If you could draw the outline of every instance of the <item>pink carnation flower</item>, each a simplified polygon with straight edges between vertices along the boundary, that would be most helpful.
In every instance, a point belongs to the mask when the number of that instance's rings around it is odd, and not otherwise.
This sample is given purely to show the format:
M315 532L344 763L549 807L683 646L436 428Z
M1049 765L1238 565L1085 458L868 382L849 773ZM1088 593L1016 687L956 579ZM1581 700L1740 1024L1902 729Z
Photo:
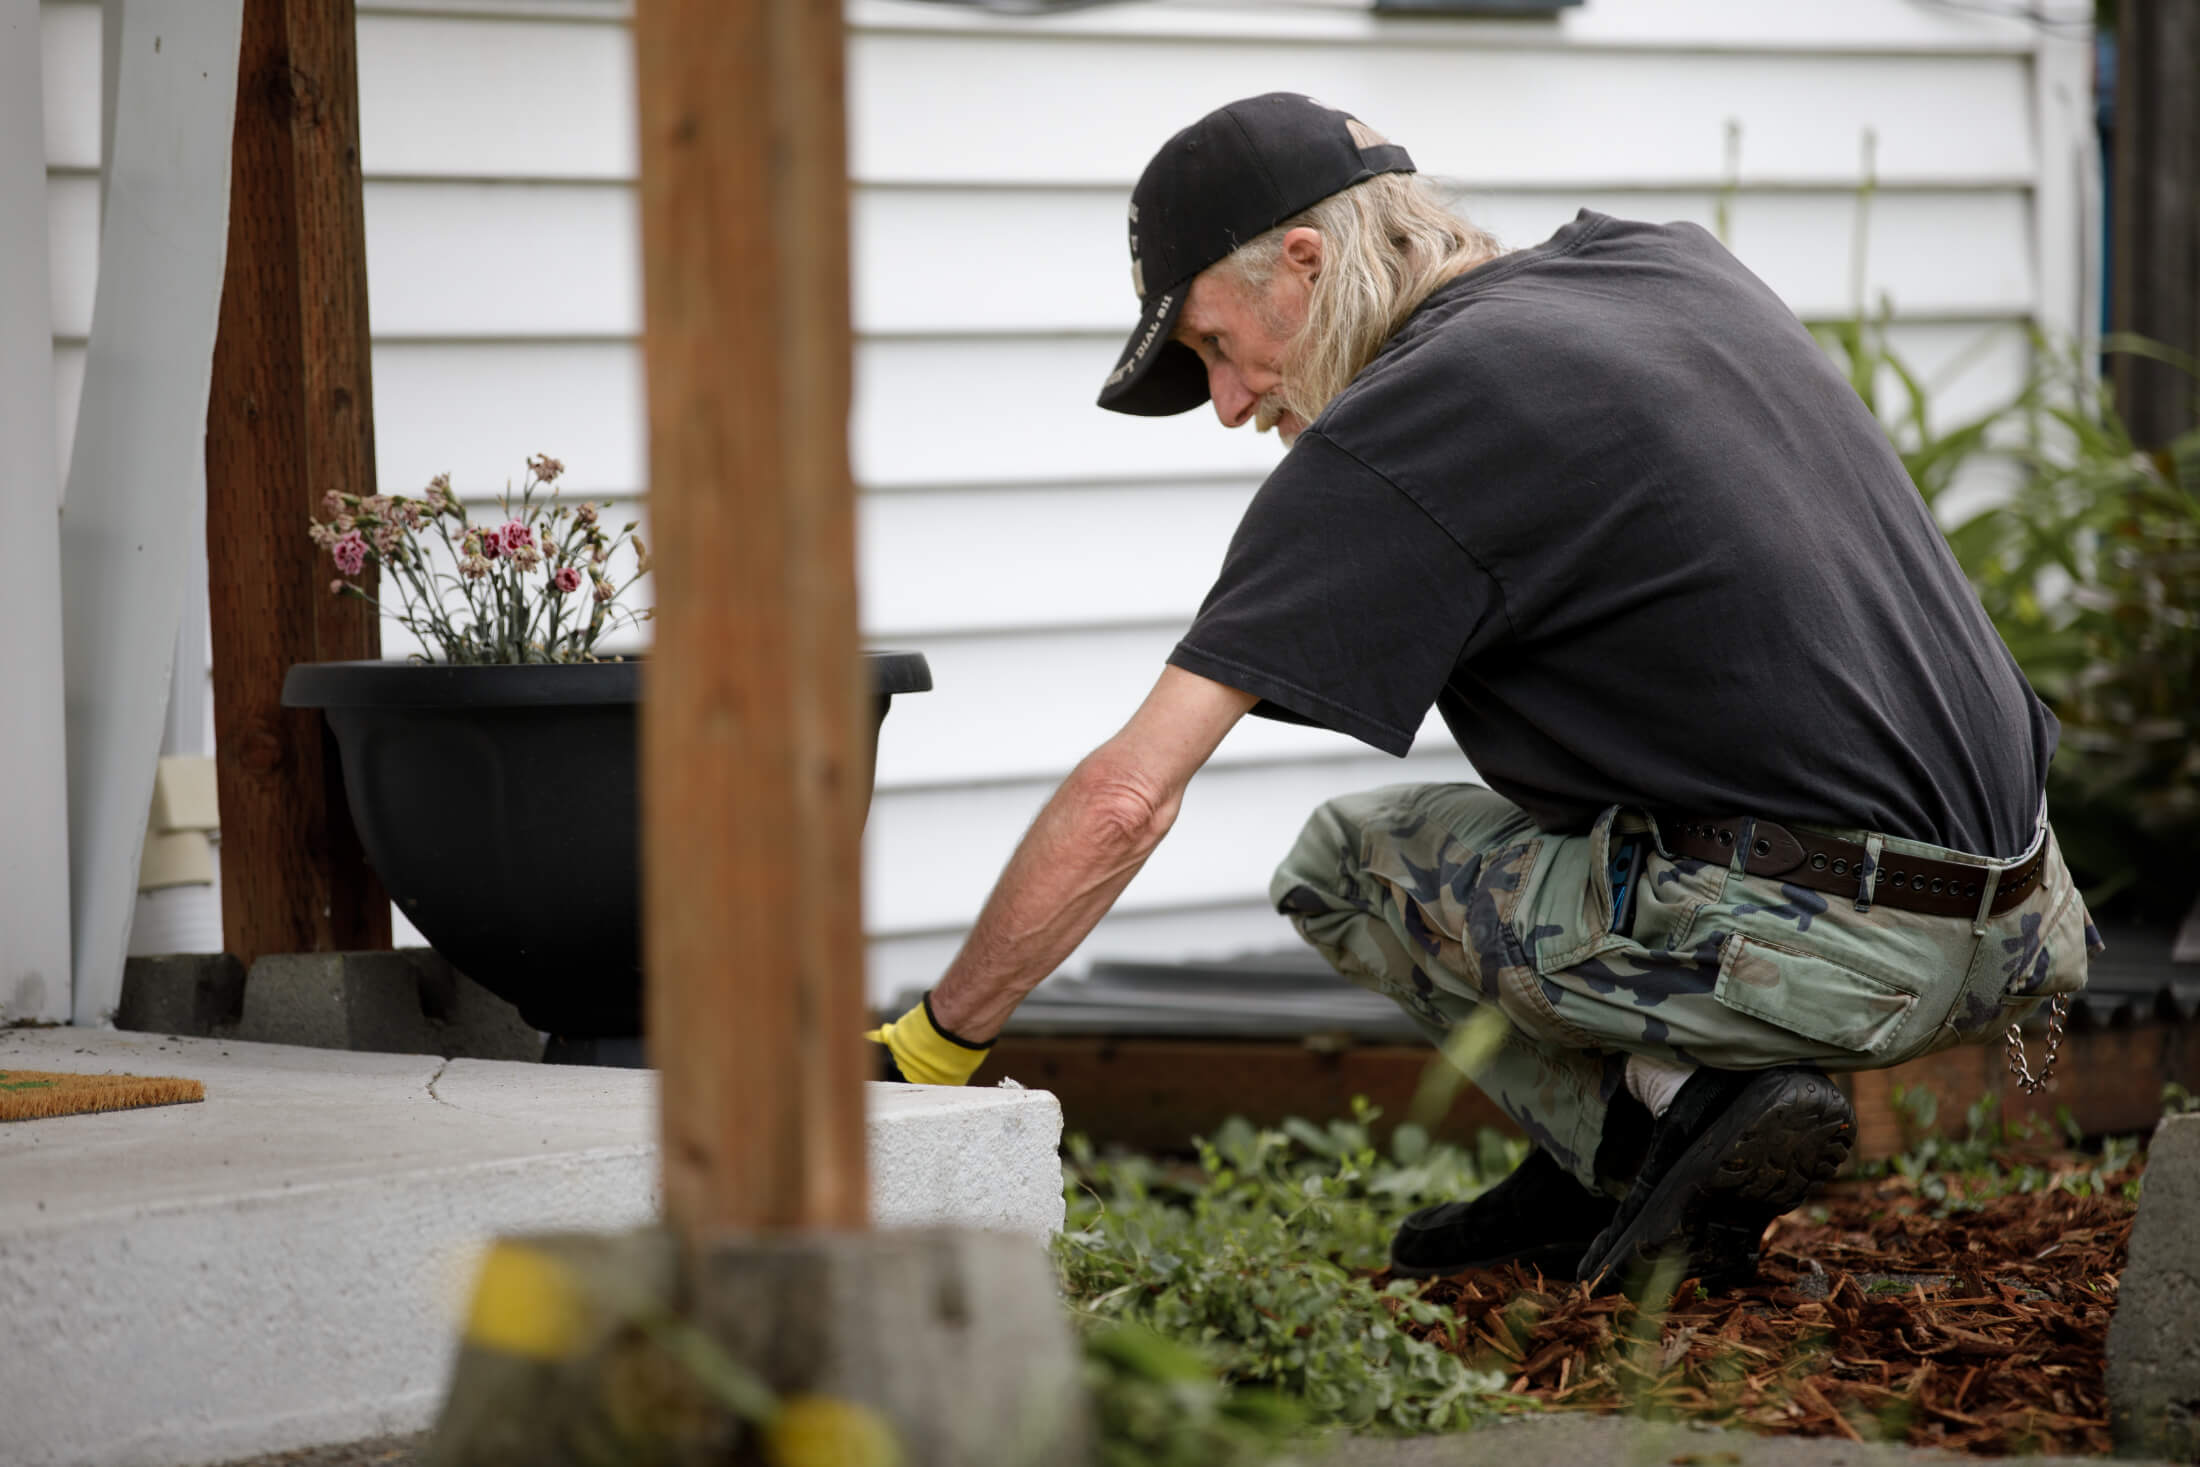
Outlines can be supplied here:
M364 536L355 528L341 536L331 549L332 558L338 569L346 576L357 576L364 567L367 554L367 546Z
M577 568L568 566L558 570L553 577L553 582L560 594L570 594L578 590L582 583L583 577Z
M508 555L534 546L534 538L528 526L518 521L510 521L495 533L501 538L501 547Z

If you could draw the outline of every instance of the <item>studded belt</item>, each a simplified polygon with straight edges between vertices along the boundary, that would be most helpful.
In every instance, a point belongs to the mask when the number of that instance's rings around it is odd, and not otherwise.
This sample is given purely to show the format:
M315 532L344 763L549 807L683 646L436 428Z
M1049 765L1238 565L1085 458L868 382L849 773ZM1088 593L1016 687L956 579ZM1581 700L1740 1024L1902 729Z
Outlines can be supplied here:
M1660 817L1660 828L1671 853L1720 865L1730 865L1737 841L1748 840L1746 873L1816 890L1847 896L1860 896L1867 862L1867 848L1857 843L1746 817ZM1873 903L1938 915L1974 917L1989 871L1974 866L1882 851L1872 893ZM2028 860L2003 870L1988 913L1995 916L2019 904L2036 890L2044 869L2044 841Z

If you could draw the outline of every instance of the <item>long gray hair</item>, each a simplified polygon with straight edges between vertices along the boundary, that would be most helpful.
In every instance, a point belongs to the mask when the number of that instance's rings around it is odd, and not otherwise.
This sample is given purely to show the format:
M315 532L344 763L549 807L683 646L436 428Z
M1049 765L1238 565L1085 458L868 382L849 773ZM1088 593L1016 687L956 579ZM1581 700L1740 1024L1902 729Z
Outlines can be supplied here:
M1501 251L1494 237L1454 214L1419 175L1387 172L1324 199L1244 245L1216 265L1251 300L1261 300L1281 258L1283 238L1294 228L1311 227L1324 238L1323 264L1311 290L1306 318L1293 339L1284 383L1276 395L1282 406L1310 424L1437 287Z

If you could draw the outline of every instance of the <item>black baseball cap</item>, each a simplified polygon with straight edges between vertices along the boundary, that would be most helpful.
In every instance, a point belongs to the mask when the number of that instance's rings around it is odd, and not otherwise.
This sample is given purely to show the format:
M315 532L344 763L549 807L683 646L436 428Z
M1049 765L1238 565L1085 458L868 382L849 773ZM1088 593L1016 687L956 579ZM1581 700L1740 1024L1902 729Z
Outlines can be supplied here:
M1302 94L1276 92L1237 101L1216 110L1173 136L1150 161L1132 194L1128 218L1133 284L1142 305L1140 320L1097 399L1101 407L1133 415L1162 416L1188 411L1209 399L1206 372L1195 351L1171 339L1191 281L1206 268L1318 201L1382 173L1416 171L1409 155L1353 117Z

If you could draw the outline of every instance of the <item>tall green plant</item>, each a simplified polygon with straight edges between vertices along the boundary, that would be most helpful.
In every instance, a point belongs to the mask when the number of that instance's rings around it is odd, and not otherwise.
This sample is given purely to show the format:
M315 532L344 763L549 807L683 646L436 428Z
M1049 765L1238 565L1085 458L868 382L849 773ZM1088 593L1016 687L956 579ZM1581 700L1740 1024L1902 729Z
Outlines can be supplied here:
M2059 842L2091 905L2145 921L2176 922L2200 893L2200 427L2158 450L2141 451L2117 412L2110 389L2079 353L2032 338L2032 371L2011 401L1953 425L1937 426L1931 410L1934 390L1889 343L1890 304L1865 307L1870 211L1876 195L1875 134L1864 131L1856 205L1850 316L1812 328L1885 431L2022 671L2062 722L2062 740L2047 784ZM1989 453L2005 456L2016 480L2012 493L1956 521L1946 494L1964 470ZM2112 336L2103 349L2146 355L2192 374L2200 411L2200 362L2150 341ZM1724 239L1738 182L1738 139L1729 125L1727 175L1716 212ZM1992 343L1988 333L1965 356Z
M1813 327L1890 439L2018 665L2064 726L2048 789L2059 841L2092 906L2144 921L2175 922L2200 894L2200 429L2150 453L2134 443L2106 383L2087 370L2082 356L2033 338L2033 371L2010 402L1943 428L1933 422L1933 389L1889 343L1889 309ZM1947 490L1986 454L2004 457L2014 477L2008 494L1952 522ZM2193 371L2193 362L2138 338L2112 338L2108 349L2140 352Z
M2135 444L2105 383L2091 380L2079 359L2042 352L2041 388L2030 395L2019 482L2013 494L1951 529L1950 540L2013 654L2064 726L2048 792L2065 854L2086 885L2089 900L2149 921L2175 921L2200 893L2200 428L2154 451ZM2139 351L2193 370L2191 362L2143 340L2111 339L2110 350Z

